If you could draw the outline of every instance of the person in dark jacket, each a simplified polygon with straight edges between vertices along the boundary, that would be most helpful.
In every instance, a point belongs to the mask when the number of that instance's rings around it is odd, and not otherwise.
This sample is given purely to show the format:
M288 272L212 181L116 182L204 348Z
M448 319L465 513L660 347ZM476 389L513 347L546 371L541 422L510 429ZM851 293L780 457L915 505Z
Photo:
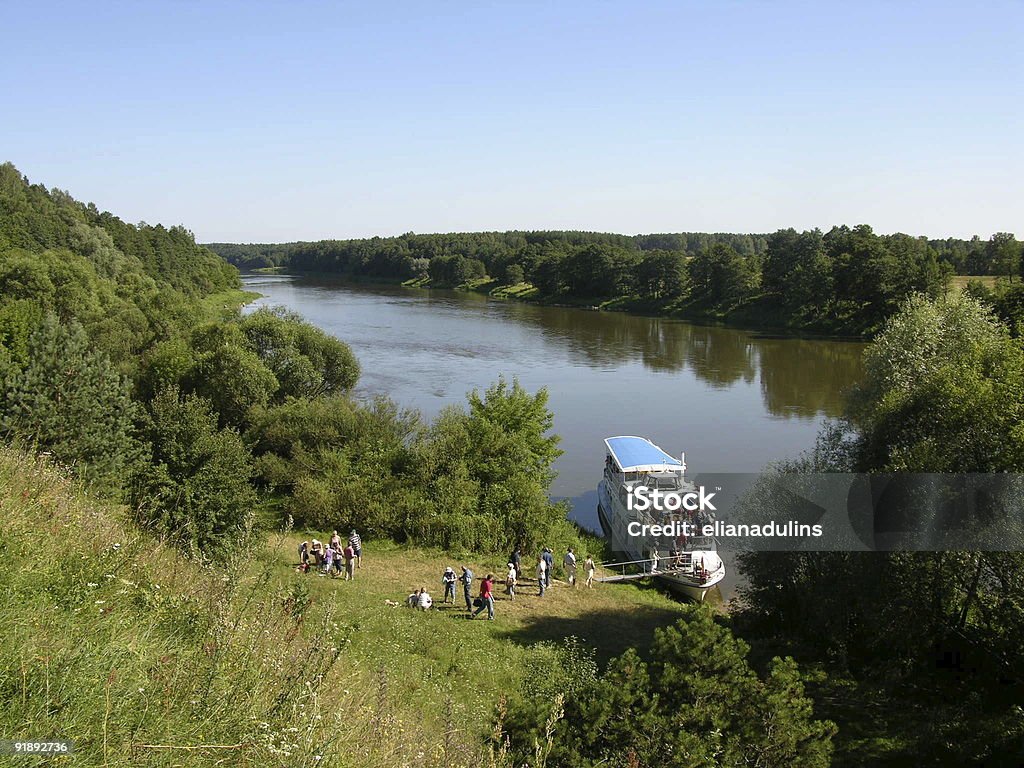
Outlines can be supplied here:
M509 561L515 569L516 573L516 579L521 580L521 561L522 557L520 548L516 547L510 557Z
M472 612L473 608L471 591L474 578L472 571L463 565L461 568L462 574L458 577L463 586L467 612Z

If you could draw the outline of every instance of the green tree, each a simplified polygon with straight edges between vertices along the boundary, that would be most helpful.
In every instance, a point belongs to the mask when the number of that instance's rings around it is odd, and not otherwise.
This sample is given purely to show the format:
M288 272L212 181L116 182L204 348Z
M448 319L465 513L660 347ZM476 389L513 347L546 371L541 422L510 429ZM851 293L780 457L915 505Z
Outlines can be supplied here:
M656 631L649 664L632 649L610 663L607 670L564 699L564 715L556 722L550 759L551 764L581 766L617 765L698 766L829 766L835 727L831 722L813 720L812 703L806 696L794 660L774 658L764 680L747 663L748 646L715 621L705 606L694 606L674 625ZM529 705L516 699L509 716L510 738L515 756L526 759L541 731L545 712Z
M1012 233L993 233L985 247L985 254L991 269L991 273L1005 277L1012 282L1015 277L1020 275L1022 267L1022 245Z
M343 342L302 320L300 316L287 310L262 308L242 319L241 327L247 343L276 377L278 386L274 399L279 402L289 397L319 397L349 390L356 384L359 374L359 364L350 348Z
M559 436L550 434L553 423L553 415L547 407L548 393L544 388L532 395L523 388L517 379L510 384L503 376L482 394L477 389L468 394L469 412L468 424L472 443L477 449L473 460L473 473L483 482L492 482L517 472L527 472L535 475L546 483L553 479L552 464L562 452L558 447Z
M523 282L525 278L525 273L523 267L516 263L510 263L505 267L504 274L504 283L511 285L517 285Z
M1024 355L1021 346L984 306L961 294L936 302L919 295L911 298L885 328L864 356L864 377L852 392L849 415L858 432L857 466L863 471L883 470L945 472L985 472L1018 471L1024 467L1024 435L1018 427L1024 418Z
M170 538L185 549L215 557L241 542L252 527L256 497L250 482L253 472L252 458L237 432L231 429L219 429L217 419L208 402L195 395L181 396L174 387L160 391L150 403L141 430L150 452L150 460L136 475L132 484L132 500L140 523Z
M683 257L679 252L654 250L645 252L637 269L637 279L639 288L642 294L653 299L675 299L685 294L687 287L687 274Z
M243 428L248 422L250 410L267 404L278 390L280 385L275 375L249 347L238 323L209 324L198 329L191 338L196 351L195 362L184 379L184 389L206 398L219 415L223 424Z
M691 295L694 300L703 305L715 307L732 305L749 295L754 286L756 279L750 264L731 247L721 243L717 243L691 258L687 266L692 287Z
M776 294L790 312L801 312L822 318L833 297L832 266L831 260L825 250L824 239L819 229L798 233L792 229L778 231L769 237L763 272L763 286L767 292Z
M85 332L77 322L64 327L50 314L29 338L25 367L9 367L7 380L0 382L0 430L7 437L20 437L51 453L58 462L72 467L76 473L102 490L114 490L120 487L122 475L136 455L133 425L134 406L130 398L130 383L118 374L105 356L91 350Z

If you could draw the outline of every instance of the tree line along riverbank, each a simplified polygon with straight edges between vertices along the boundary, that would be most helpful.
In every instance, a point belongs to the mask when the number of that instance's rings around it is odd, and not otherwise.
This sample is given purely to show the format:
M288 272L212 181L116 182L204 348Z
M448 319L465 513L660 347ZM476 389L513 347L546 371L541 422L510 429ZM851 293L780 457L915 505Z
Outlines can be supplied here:
M211 248L242 269L284 268L298 272L343 275L350 279L372 278L422 286L461 287L498 296L556 304L625 311L761 329L860 337L874 335L905 298L916 292L937 298L948 290L954 276L975 276L977 290L990 290L994 280L1019 281L1022 247L1012 234L996 233L987 240L930 239L899 234L878 235L867 225L833 227L829 232L784 230L765 235L687 233L637 236L582 232L520 232L458 233L279 244L210 244Z

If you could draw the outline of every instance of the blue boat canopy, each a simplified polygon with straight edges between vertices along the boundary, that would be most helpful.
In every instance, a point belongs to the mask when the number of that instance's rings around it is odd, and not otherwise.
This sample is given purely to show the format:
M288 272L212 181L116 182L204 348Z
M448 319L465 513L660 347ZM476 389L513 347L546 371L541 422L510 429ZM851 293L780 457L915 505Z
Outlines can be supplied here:
M680 460L670 455L645 438L634 436L619 436L606 438L605 443L610 455L622 472L650 472L668 469L676 471L683 466Z

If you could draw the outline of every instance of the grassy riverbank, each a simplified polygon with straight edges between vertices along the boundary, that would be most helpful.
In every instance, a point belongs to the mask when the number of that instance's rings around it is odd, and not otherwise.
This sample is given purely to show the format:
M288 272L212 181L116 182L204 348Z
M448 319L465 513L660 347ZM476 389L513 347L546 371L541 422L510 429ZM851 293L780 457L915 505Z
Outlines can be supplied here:
M744 330L801 337L815 337L845 339L861 339L865 337L841 332L841 320L837 320L835 328L824 327L819 323L795 323L784 315L776 305L765 297L750 299L732 309L709 308L698 302L682 299L654 300L637 295L629 295L613 297L546 295L529 282L502 284L495 279L485 278L471 280L458 286L434 285L428 277L401 282L402 286L420 288L436 287L480 293L495 298L522 301L541 305L610 312L620 312L639 316L669 318L704 325L719 325Z
M40 461L5 447L0 452L0 505L3 509L0 570L6 608L0 615L0 687L5 693L0 710L0 730L9 738L62 738L76 741L76 754L61 763L69 765L248 765L309 765L320 754L327 764L445 766L490 764L484 746L495 707L503 695L558 673L570 635L602 661L630 646L647 647L654 629L682 616L685 608L655 590L626 585L574 590L558 584L541 600L530 582L514 604L499 592L496 621L467 621L464 611L447 607L425 613L387 605L386 600L400 601L415 587L426 586L440 599L439 575L445 564L460 565L438 552L367 541L364 563L353 583L293 571L297 534L272 535L265 545L248 549L224 567L202 567L161 546L125 522L125 509L95 500ZM502 566L501 557L471 559L476 574Z

